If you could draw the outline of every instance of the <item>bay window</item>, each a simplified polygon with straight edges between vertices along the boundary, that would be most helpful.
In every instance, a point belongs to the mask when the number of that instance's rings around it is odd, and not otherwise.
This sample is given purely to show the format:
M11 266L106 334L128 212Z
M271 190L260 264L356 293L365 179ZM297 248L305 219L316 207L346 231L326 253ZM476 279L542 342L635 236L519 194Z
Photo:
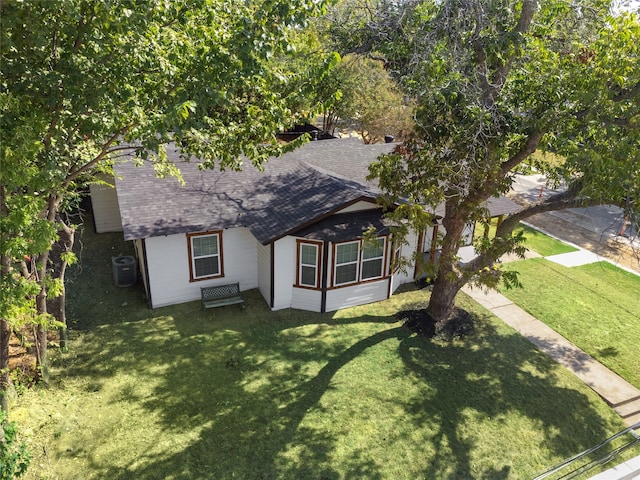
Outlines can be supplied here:
M335 260L334 285L341 285L351 283L355 283L358 279L360 242L358 241L346 243L337 244L335 250Z
M361 276L362 280L366 280L384 277L384 264L385 238L378 238L371 244L363 244L362 261L362 271Z
M384 277L386 268L385 260L386 244L386 237L381 237L369 242L361 240L335 244L334 249L334 261L333 286L340 286L382 278Z

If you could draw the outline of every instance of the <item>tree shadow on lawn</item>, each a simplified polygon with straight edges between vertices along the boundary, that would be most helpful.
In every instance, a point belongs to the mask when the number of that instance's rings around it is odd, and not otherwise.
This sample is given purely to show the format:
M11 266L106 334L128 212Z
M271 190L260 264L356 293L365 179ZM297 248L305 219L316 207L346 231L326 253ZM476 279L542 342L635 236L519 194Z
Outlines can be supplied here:
M101 478L240 478L247 479L294 478L298 479L389 478L388 462L396 462L406 478L522 478L522 465L515 467L510 463L516 456L523 465L532 462L536 471L548 465L535 465L536 450L548 451L559 460L587 448L610 435L609 422L595 411L586 395L564 385L557 375L559 367L516 333L505 333L484 318L475 337L452 343L431 342L415 336L387 316L370 315L359 309L354 317L336 318L296 311L266 312L241 319L231 306L212 318L194 310L141 322L98 328L70 371L87 379L96 390L116 374L131 375L131 380L111 394L110 402L136 405L163 433L163 438L154 439L153 445L163 442L174 445L164 450L155 448L121 452L129 461L92 461L91 471ZM512 412L525 417L543 432L544 443L525 443L530 451L509 451L509 439L484 437L472 431L474 423L493 428L499 434ZM346 384L342 374L384 346L394 366L388 371L384 360L360 373L362 383ZM336 415L330 402L338 391L358 405L365 396L375 411L345 411ZM410 377L413 389L410 394L367 391L367 382L373 384L382 377L383 384ZM478 465L478 450L505 447L504 457L498 454L486 464ZM354 418L356 428L373 429L361 444L343 446L351 438ZM396 424L380 426L380 419L388 414ZM348 452L336 460L336 451L346 448ZM425 443L416 446L414 431ZM136 379L149 382L148 391ZM178 438L186 446L174 448ZM491 440L504 447L487 446ZM392 457L401 451L404 458Z
M566 458L586 449L608 436L607 422L594 411L588 398L583 393L558 383L554 370L560 368L516 334L500 336L477 349L468 341L436 345L425 342L422 338L413 336L400 344L400 354L408 371L418 379L429 383L433 388L433 394L425 398L409 398L404 405L409 420L416 425L433 425L436 432L432 440L436 448L431 464L424 473L424 478L452 479L463 478L524 478L509 462L521 457L518 463L526 464L529 456L533 465L540 450L547 450L560 459ZM497 433L514 413L530 420L534 429L543 432L543 443L533 437L530 443L517 441L513 438L484 438L493 443L493 448L503 449L505 463L501 466L489 465L479 466L477 456L473 463L469 452L485 448L474 438L473 423L491 422ZM486 340L495 335L494 329L485 325L483 335ZM526 446L527 451L513 451L515 445ZM514 432L521 436L528 432ZM541 465L538 474L546 465ZM584 438L593 439L585 443Z

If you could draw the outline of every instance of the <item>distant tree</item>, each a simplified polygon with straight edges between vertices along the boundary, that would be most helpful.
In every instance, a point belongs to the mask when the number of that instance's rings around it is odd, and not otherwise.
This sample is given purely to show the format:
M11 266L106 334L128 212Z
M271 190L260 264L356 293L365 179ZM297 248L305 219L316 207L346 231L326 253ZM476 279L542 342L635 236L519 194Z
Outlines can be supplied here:
M325 113L326 123L325 128L331 132L337 125L355 130L367 144L381 142L387 134L399 139L408 133L413 129L413 108L405 102L405 97L393 77L385 70L382 62L367 57L351 54L346 56L326 78L328 91L338 91L341 95Z
M444 205L442 224L447 232L439 243L440 254L427 313L440 326L451 318L456 294L467 283L495 287L501 279L508 285L517 284L517 277L500 271L495 261L506 252L523 253L522 238L511 233L518 222L540 212L599 204L618 204L636 224L640 207L640 22L634 14L611 15L609 2L596 0L574 3L556 0L535 1L445 0L438 2L413 0L405 2L380 1L369 5L371 15L347 25L358 32L347 38L359 40L360 45L351 44L351 51L380 51L405 89L417 99L416 128L414 138L373 164L370 177L378 179L389 200L409 200L392 214L420 232L431 222L436 205ZM475 245L477 257L462 265L457 255L466 223L490 221L484 201L509 191L516 170L538 149L553 151L567 159L558 165L540 164L549 178L566 183L566 191L523 207L501 224L494 239L477 238Z
M225 0L173 0L169 2L112 0L18 1L7 0L1 3L0 139L2 230L2 290L0 371L5 371L9 325L29 316L37 324L36 347L39 365L46 364L46 331L51 319L46 300L63 293L64 262L72 261L73 228L64 216L71 195L98 170L109 170L112 160L129 155L138 162L152 162L158 175L178 175L178 170L167 158L164 145L175 141L185 158L192 155L202 159L204 168L241 169L243 157L259 166L270 156L297 147L301 141L284 146L277 143L275 133L299 120L291 106L311 83L298 78L304 73L285 70L274 58L286 55L290 32L304 27L309 17L320 12L324 2L312 0L263 1ZM54 314L64 321L64 301Z

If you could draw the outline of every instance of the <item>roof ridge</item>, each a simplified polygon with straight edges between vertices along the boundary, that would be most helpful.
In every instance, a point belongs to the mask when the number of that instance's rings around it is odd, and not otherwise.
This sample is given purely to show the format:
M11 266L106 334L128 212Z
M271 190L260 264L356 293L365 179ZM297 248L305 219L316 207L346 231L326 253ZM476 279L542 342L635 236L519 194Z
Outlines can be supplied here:
M382 192L377 188L372 188L368 185L362 183L358 181L317 165L311 164L304 160L299 159L298 162L301 166L314 170L321 174L339 181L344 184L344 186L353 190L362 191L367 194L377 196Z

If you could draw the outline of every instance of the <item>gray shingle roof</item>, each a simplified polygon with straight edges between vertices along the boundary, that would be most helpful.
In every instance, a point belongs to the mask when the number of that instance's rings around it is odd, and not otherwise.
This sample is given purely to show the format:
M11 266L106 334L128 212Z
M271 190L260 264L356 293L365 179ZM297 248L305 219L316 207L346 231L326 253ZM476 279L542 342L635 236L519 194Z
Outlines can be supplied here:
M392 145L365 145L355 139L309 142L299 149L280 158L270 159L262 173L251 165L244 165L242 172L203 170L198 169L197 162L182 162L174 151L168 156L176 161L186 185L182 186L175 178L157 178L151 165L136 167L130 162L116 165L116 184L124 231L125 240L198 231L205 231L244 226L249 228L258 241L265 244L313 223L358 200L374 201L380 191L364 180L368 166L379 154L390 151Z
M247 227L260 243L267 244L286 235L296 233L309 235L312 229L308 228L345 207L361 200L374 202L380 191L375 184L366 180L369 165L380 155L392 151L393 144L366 145L355 139L342 139L311 142L296 150L266 163L262 172L250 164L244 164L242 172L210 170L199 170L197 161L183 162L176 152L169 152L169 156L178 166L185 182L184 187L174 178L158 178L150 165L136 166L131 162L117 164L115 168L117 192L125 238L127 240L191 232L208 231L237 227ZM488 206L493 216L515 212L518 208L516 204L504 197L488 200ZM327 231L333 220L315 225L327 238L331 236ZM352 222L358 218L370 222L374 220L356 215L349 218L349 230L360 230ZM382 228L382 224L375 223L377 228Z
M487 207L493 217L498 216L504 215L508 215L516 212L520 210L520 207L514 202L508 198L504 196L498 197L492 197L487 200Z
M368 229L373 228L378 236L389 234L392 223L381 216L380 210L366 210L361 211L338 214L330 216L296 232L297 236L309 239L336 242L352 240L363 237L364 234Z

